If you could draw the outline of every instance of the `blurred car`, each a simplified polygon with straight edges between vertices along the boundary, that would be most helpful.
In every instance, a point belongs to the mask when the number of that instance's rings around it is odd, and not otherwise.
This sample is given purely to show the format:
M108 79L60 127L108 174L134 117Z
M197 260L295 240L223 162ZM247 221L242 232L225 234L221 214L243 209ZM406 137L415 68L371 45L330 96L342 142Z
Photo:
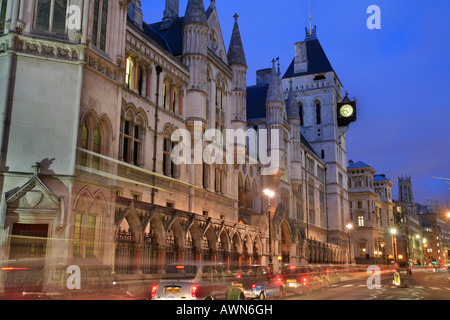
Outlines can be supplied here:
M311 293L315 290L319 290L322 286L321 281L322 279L318 276L316 268L312 266L308 265L286 265L282 267L281 274L282 279L284 283L284 288L286 292L298 293L302 294L307 293Z
M225 266L221 264L209 263L188 263L178 264L177 263L166 265L163 271L162 276L158 284L153 286L151 292L151 296L152 300L176 300L180 299L187 300L244 300L245 296L242 287L237 287L232 285L231 280L225 273Z
M340 283L341 279L339 274L333 266L321 266L320 272L322 273L325 280L327 282L327 286Z
M264 300L267 298L283 298L285 294L284 287L281 277L274 275L269 267L261 265L250 265L242 268L242 273L237 274L234 283L235 286L243 288L246 299L253 299Z
M410 265L409 262L405 261L400 261L395 264L396 271L399 272L400 275L412 275L412 270Z
M51 260L28 258L4 261L0 263L0 278L3 284L3 291L0 295L0 300L100 300L147 299L145 296L136 296L127 291L120 286L114 284L110 267L103 264L98 260L94 258L84 259L72 259L63 264L60 260ZM78 286L69 286L72 273L69 266L77 266L79 269L79 281Z

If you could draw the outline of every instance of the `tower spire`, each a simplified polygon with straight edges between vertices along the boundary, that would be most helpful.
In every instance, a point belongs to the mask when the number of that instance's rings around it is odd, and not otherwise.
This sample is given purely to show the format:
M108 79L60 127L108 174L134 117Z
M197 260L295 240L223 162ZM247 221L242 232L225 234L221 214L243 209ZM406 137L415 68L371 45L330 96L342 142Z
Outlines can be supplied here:
M311 36L312 30L312 15L311 4L311 0L309 0L309 32Z
M312 26L312 9L311 0L309 0L309 31L307 27L305 27L306 39L314 39L316 36L316 27L315 25L313 29Z

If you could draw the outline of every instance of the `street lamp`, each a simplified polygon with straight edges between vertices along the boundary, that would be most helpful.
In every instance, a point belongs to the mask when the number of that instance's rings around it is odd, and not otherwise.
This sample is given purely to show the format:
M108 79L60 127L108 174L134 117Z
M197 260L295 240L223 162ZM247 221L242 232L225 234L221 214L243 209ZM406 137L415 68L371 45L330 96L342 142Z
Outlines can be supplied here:
M264 191L263 191L266 196L268 196L268 217L269 237L269 266L273 271L272 254L272 246L271 227L270 207L270 201L271 199L275 194L272 190L268 189L264 189Z
M396 244L397 240L396 238L397 230L394 228L393 227L390 231L390 232L393 237L393 241L394 257L394 261L395 263L397 258L396 251ZM394 240L395 237L395 242Z
M348 231L348 249L349 253L348 251L349 264L351 264L351 250L350 235L350 231L353 227L354 226L350 223L349 222L346 226L346 227Z

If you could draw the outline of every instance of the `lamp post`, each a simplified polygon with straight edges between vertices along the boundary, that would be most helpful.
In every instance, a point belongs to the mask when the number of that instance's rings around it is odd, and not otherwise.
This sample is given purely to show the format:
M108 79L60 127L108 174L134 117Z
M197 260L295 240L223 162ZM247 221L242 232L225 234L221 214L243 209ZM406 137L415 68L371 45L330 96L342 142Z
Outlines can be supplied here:
M396 239L397 230L394 228L393 227L390 231L390 232L393 237L393 243L394 257L394 261L396 264L397 256L396 251L396 247L397 237Z
M348 249L349 253L348 254L349 264L351 264L351 248L350 235L350 231L353 227L354 226L350 223L346 225L346 227L348 231Z
M271 199L275 194L272 190L268 189L263 190L264 194L268 196L268 217L269 237L269 266L273 271L272 254L272 246L271 227L270 207L270 201Z

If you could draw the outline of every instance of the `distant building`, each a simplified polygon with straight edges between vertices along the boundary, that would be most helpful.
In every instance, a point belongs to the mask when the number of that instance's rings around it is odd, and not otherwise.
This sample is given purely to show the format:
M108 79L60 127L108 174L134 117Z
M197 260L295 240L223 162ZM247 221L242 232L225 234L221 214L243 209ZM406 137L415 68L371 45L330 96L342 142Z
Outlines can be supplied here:
M421 230L420 223L415 204L411 176L402 176L398 178L398 200L394 201L395 205L395 221L397 230L397 234L399 253L403 256L405 260L410 261L415 264L419 263L423 260L423 256L421 238Z
M45 292L48 279L58 278L50 261L57 259L63 266L91 258L110 271L116 282L136 284L148 289L147 283L158 278L165 264L176 261L201 261L222 262L234 270L253 263L268 264L272 258L292 263L345 263L348 254L345 224L349 218L345 134L356 115L353 102L342 96L342 86L314 33L308 32L305 41L296 44L293 62L282 78L274 63L265 74L264 90L255 92L247 84L247 66L236 14L228 49L224 42L215 0L205 7L203 0L189 0L185 10L181 11L178 0L167 0L162 21L147 24L144 19L140 1L74 0L69 3L78 7L81 20L76 29L69 25L68 1L4 1L0 2L0 78L1 156L0 189L0 261L34 257L40 264L39 283ZM244 155L244 163L174 163L171 158L175 145L172 135L182 129L193 137L199 132L202 139L207 129L262 130L279 129L279 168L273 175L261 175L264 165L251 151L248 141L213 141L220 151L231 145L237 149L233 156ZM271 188L276 193L270 204L263 188ZM262 151L272 151L272 145L259 145ZM200 149L211 145L198 138ZM3 277L0 281L0 293L7 281ZM268 210L274 223L269 227Z
M393 238L389 231L393 226L393 211L394 205L392 201L391 190L393 183L383 175L375 175L375 170L369 165L361 161L357 162L349 161L348 170L349 195L350 207L350 219L349 221L352 226L349 231L351 240L352 250L352 256L356 263L366 264L369 263L388 263L392 258L394 254L395 243Z
M427 205L416 204L422 230L423 253L426 264L429 264L434 262L438 264L449 264L450 248L450 225L449 218L445 209L435 200L428 200Z

